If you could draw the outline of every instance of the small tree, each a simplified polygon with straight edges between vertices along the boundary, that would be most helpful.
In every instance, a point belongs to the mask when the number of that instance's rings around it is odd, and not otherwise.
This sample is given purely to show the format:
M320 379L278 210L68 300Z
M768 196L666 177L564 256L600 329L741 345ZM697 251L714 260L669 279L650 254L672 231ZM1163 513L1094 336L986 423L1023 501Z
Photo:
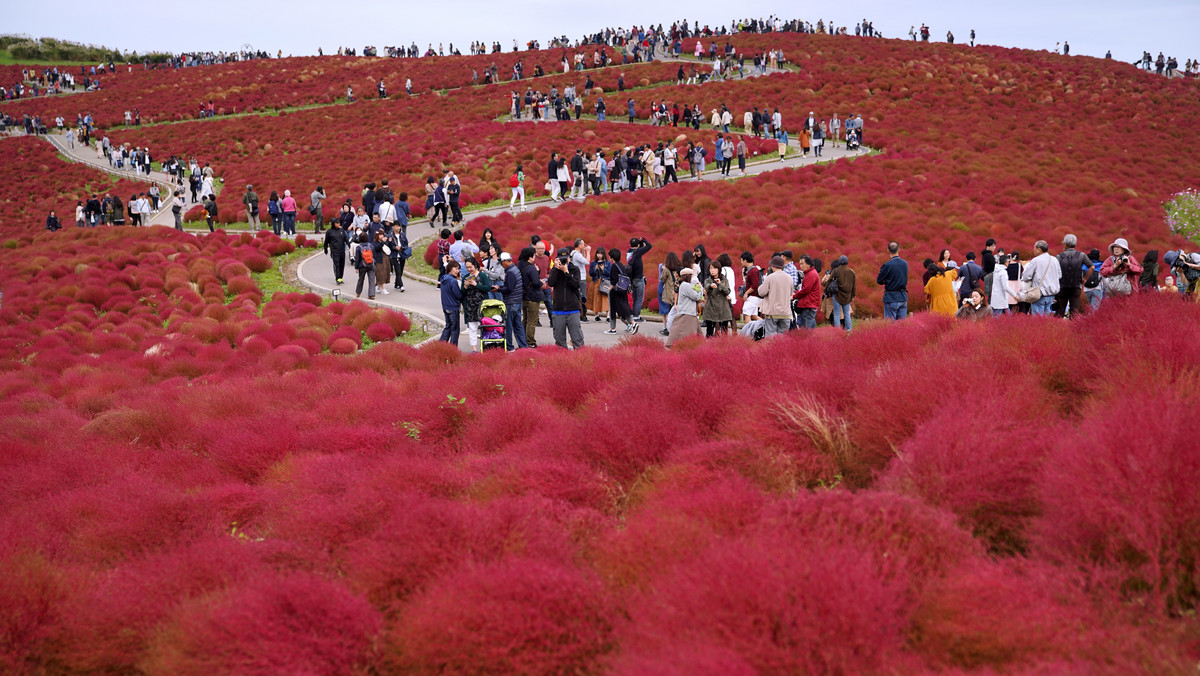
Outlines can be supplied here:
M1189 189L1173 195L1173 198L1164 203L1166 211L1166 221L1171 231L1194 242L1200 243L1200 193L1193 189Z

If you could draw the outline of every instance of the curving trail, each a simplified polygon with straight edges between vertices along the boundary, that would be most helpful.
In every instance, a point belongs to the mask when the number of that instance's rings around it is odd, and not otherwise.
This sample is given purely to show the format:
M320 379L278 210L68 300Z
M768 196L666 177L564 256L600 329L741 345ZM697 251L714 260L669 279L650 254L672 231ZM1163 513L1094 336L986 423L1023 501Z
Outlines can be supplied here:
M373 303L403 311L424 322L432 333L440 332L443 323L439 291L432 280L407 272L404 293L389 287L389 295L378 295ZM129 179L158 183L168 196L174 187L165 173L155 171L149 176L135 176L132 171L113 169L105 160L97 158L94 150L77 143L74 149L69 148L63 135L52 134L43 137L68 159ZM844 145L836 149L826 144L821 158L789 155L785 160L764 160L747 163L746 177L789 168L796 168L873 154L874 150L865 147L857 151L847 151ZM297 276L301 284L322 295L327 295L337 287L330 260L320 252L301 261L297 267ZM609 323L591 321L583 322L585 345L607 347L618 345L625 334L619 321L617 335L604 334ZM434 233L432 227L422 236L429 220L419 217L411 222L409 233L415 255L422 255ZM540 179L530 179L526 202L528 209L554 208L567 202L553 202L548 196L530 198L529 193L542 192ZM684 173L679 182L739 180L740 176L722 177L710 164L702 178L693 178ZM629 123L625 117L608 119L607 123L646 127L652 133L666 132L671 127L656 127L644 119ZM641 325L639 334L662 339L658 332L663 326L656 315ZM479 217L496 215L509 209L506 205L465 212L464 221L470 221ZM543 313L542 326L536 332L539 345L554 345L548 318ZM173 227L173 216L165 201L164 206L151 220L149 224ZM343 298L353 298L356 275L352 269L347 269L344 283L340 288ZM536 122L524 119L513 123L542 124L570 124L566 122ZM460 349L470 349L464 334L460 339ZM799 150L799 142L791 138L789 147ZM647 298L657 294L657 288L647 288ZM603 194L586 199L608 199ZM731 127L731 133L738 133L738 128ZM361 300L367 301L365 290Z

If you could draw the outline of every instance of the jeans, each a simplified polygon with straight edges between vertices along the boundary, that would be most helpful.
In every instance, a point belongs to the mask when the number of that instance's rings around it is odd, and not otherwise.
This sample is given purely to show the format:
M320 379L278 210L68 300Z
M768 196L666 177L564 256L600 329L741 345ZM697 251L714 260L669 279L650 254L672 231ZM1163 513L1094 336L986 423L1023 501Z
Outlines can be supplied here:
M1094 288L1085 288L1085 296L1092 310L1098 310L1100 306L1104 296L1102 287L1098 287Z
M522 303L506 303L506 320L505 335L506 347L510 350L528 347L523 322Z
M375 269L373 265L366 268L358 270L358 279L356 287L356 297L360 297L363 290L364 280L367 281L368 298L375 299L376 280Z
M888 302L884 302L884 317L891 320L899 320L907 317L907 300L902 301Z
M314 234L318 234L323 231L323 225L324 223L322 210L319 207L317 211L314 215Z
M605 112L602 111L598 113L598 121L605 121Z
M283 212L283 230L285 234L295 235L295 224L296 212Z
M273 231L276 236L280 236L282 233L282 217L279 215L269 214Z
M445 321L445 327L442 332L439 341L451 343L457 348L460 334L460 314L457 309L452 312L443 310Z
M850 304L842 304L834 300L832 304L833 306L833 326L842 326L846 332L852 331L852 320L850 312Z
M646 279L643 276L635 280L631 280L632 287L633 303L631 307L632 319L639 322L644 299Z
M1054 298L1053 296L1042 296L1039 300L1031 304L1031 309L1030 314L1034 316L1042 316L1050 314Z
M579 313L572 312L568 314L551 314L551 322L555 344L559 347L564 349L568 347L566 338L569 331L571 342L577 350L585 345L581 326Z
M817 308L802 308L798 310L796 317L797 326L800 328L815 329L816 327L816 318Z

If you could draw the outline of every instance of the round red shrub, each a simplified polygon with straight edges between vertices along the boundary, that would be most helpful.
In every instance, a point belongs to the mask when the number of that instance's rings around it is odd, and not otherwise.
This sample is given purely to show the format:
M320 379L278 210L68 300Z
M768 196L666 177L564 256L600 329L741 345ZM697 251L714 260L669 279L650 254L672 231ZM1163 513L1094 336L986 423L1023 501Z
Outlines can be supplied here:
M147 662L148 672L180 675L226 673L353 674L371 670L371 645L381 625L381 616L362 599L350 593L344 586L307 574L293 574L287 577L249 580L213 598L204 598L182 605L156 640Z
M598 670L598 660L613 649L611 606L599 582L579 570L540 561L517 559L489 565L470 566L433 583L431 587L403 609L384 649L384 658L392 668L421 673L590 673Z
M360 348L353 340L343 337L330 340L329 349L332 353L337 354L348 355L356 352Z
M376 322L369 325L365 331L366 337L375 342L382 342L394 340L396 337L396 332L389 324L382 322Z

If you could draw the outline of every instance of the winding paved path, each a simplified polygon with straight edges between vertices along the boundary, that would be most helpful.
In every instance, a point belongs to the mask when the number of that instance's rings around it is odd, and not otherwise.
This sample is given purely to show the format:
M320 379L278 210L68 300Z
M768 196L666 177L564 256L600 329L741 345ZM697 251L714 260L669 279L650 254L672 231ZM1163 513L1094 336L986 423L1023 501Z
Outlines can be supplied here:
M440 305L440 292L431 280L406 273L405 292L389 288L389 294L377 296L374 302L378 305L404 311L435 334L441 331L443 316ZM134 175L131 171L114 169L103 158L97 158L94 149L77 144L74 150L68 147L63 135L52 134L44 137L61 153L70 159L128 179L159 183L165 190L164 194L170 195L173 185L165 173L153 171L150 177ZM869 154L872 150L848 151L843 144L841 148L835 149L826 144L821 158L796 156L781 160L768 160L748 163L746 173L747 177L781 169L801 167ZM297 277L302 284L323 295L329 294L336 286L331 261L321 253L315 253L297 265ZM589 346L615 346L624 338L623 324L619 322L616 336L603 333L609 327L607 322L588 321L583 323L585 344ZM422 217L412 220L409 233L415 255L422 256L432 236L432 229L422 237L422 231L428 221ZM543 313L541 326L536 333L539 346L554 346L549 320ZM697 181L741 180L736 175L727 180L710 167L699 180L685 174L679 179L683 183ZM464 213L466 222L485 216L493 216L507 210L508 206L498 206ZM529 210L559 207L566 202L554 202L545 196L526 200ZM151 219L150 224L173 227L173 217L167 205ZM642 323L639 333L658 339L663 325L653 320ZM340 288L344 298L353 297L355 274L350 268L345 277L346 281ZM672 128L651 126L648 121L638 120L630 126L645 126L651 134L660 134ZM460 338L460 348L467 351L469 343L465 335ZM607 121L616 124L630 124L623 117ZM647 288L647 299L657 294L657 288ZM531 192L543 192L535 178ZM792 139L788 145L799 150L798 141ZM543 124L569 124L569 122L546 122ZM604 195L586 199L607 199Z

